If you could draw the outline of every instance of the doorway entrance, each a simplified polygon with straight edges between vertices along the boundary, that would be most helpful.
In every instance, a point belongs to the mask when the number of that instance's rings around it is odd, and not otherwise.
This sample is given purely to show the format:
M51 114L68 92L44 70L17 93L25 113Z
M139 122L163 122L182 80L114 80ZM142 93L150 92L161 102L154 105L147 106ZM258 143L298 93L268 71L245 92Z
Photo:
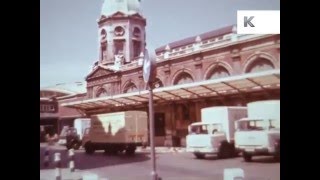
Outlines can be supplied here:
M156 137L159 136L157 137L161 136L165 136L165 113L155 113L154 115L155 131L155 135Z

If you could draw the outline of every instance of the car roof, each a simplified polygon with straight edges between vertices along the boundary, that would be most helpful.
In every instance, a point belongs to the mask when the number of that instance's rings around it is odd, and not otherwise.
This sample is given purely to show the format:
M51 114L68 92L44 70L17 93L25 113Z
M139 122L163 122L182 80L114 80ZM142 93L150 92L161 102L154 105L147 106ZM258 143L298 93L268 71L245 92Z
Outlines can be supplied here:
M272 119L258 118L243 118L237 121L259 121L272 120Z

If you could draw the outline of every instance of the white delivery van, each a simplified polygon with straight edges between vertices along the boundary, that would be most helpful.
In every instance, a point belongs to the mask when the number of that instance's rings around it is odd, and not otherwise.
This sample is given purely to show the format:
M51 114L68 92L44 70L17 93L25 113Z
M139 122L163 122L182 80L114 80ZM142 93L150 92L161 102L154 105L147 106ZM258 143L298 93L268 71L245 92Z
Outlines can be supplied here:
M205 108L201 109L201 122L192 123L188 128L189 133L186 138L187 152L193 153L196 157L200 159L205 158L205 154L217 154L219 158L225 158L234 156L236 153L234 145L234 141L235 121L245 117L247 117L247 107L235 107L221 106L219 107L213 107Z
M252 156L267 155L274 156L278 161L280 157L280 100L270 100L268 101L263 101L253 102L248 104L248 118L244 118L236 122L236 126L235 139L236 149L242 152L244 160L248 162L252 160Z
M132 155L135 151L137 146L147 143L148 139L148 120L147 113L143 111L126 111L124 112L120 112L104 114L95 115L91 116L91 126L86 137L83 141L83 145L87 154L91 154L95 152L95 150L105 150L106 153L110 153L115 154L125 151L127 155Z

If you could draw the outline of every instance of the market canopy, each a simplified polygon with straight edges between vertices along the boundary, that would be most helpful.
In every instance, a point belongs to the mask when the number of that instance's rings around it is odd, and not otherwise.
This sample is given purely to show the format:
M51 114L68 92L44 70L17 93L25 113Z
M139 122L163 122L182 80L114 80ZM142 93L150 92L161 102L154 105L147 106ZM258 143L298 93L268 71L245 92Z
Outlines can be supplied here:
M232 94L246 93L258 91L266 91L272 89L280 89L280 69L277 70L273 70L228 77L185 84L158 88L153 90L155 102L163 102L194 99L212 97L220 97ZM62 104L62 106L85 110L98 109L107 107L111 108L131 106L139 105L148 103L149 92L147 89L142 91L102 97L66 103Z

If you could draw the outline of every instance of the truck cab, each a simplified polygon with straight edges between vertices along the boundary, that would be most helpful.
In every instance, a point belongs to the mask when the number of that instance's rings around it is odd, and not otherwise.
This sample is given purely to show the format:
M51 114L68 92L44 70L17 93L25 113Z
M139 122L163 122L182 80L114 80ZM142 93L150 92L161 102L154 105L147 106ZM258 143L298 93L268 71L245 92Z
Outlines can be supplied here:
M81 143L83 144L81 144L84 148L85 143L89 141L90 140L89 136L90 128L86 128L84 131L84 133L82 138L82 142Z
M244 160L247 162L251 161L253 156L266 155L274 156L278 161L280 157L280 127L277 127L278 121L273 119L253 118L243 118L236 122L235 142L235 146L243 155Z
M66 133L66 145L67 149L74 149L76 150L80 148L82 143L82 142L76 128L71 127L71 128L68 129Z
M186 138L187 140L187 152L190 152L194 154L196 158L201 159L205 158L206 153L207 154L217 154L219 158L225 158L235 156L234 145L228 142L227 139L226 134L222 129L222 125L220 124L213 124L198 122L192 124L188 126L188 133L189 133Z

